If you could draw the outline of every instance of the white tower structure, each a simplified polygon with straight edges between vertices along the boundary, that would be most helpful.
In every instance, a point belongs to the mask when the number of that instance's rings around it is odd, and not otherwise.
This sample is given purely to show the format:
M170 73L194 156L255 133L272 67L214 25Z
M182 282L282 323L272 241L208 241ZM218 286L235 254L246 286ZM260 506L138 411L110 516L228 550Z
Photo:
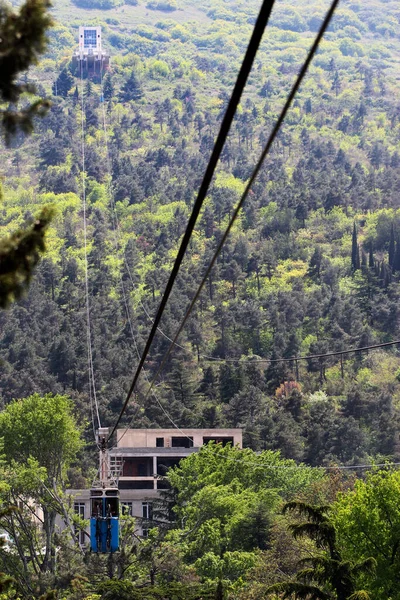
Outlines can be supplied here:
M98 74L109 66L110 59L109 54L102 49L102 42L101 27L99 26L94 27L80 26L79 29L79 43L78 48L73 57L73 66L80 71L81 69L85 74L92 75Z

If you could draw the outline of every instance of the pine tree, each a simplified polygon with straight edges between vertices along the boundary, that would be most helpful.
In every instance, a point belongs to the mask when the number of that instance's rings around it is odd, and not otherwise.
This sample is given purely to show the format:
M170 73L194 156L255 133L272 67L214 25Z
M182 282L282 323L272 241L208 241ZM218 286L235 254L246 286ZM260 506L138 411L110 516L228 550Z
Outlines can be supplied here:
M389 266L393 268L393 265L395 253L395 241L394 226L392 222L390 237L388 258Z
M358 242L356 225L355 222L353 227L352 244L352 249L351 262L352 270L353 272L360 268L360 258Z
M78 86L76 86L73 94L73 100L75 104L77 103L79 99L79 95Z
M397 241L396 246L396 248L393 261L392 270L394 272L400 272L400 241Z
M65 97L67 96L73 85L74 79L71 74L66 70L68 69L63 69L54 83L52 88L53 94L58 96Z
M32 132L34 115L43 115L49 106L49 102L45 100L36 101L20 111L14 108L22 94L36 94L34 86L23 83L16 83L20 73L24 72L32 65L37 63L39 56L46 50L47 40L45 34L47 29L52 25L52 20L48 13L50 6L49 0L27 0L20 8L18 13L15 13L2 2L0 13L0 103L12 104L12 108L0 108L0 122L4 129L6 144L10 143L11 137L18 129L27 134Z
M341 89L341 83L338 71L336 71L334 76L331 88L334 92L335 90L335 95L337 96Z
M123 102L127 102L133 100L138 100L142 97L143 93L139 82L133 69L131 74L127 81L126 81L122 87L119 95L119 99Z
M103 97L105 100L109 100L113 98L114 92L114 87L110 73L107 73L103 81Z
M87 98L92 96L93 94L93 88L92 83L90 79L87 79L85 86L84 92L84 96Z

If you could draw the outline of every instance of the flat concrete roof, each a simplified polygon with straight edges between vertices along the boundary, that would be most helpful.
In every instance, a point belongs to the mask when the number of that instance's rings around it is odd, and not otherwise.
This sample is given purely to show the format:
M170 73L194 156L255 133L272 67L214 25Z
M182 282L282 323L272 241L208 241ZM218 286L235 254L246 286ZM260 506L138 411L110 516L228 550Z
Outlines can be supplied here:
M110 456L124 456L128 455L133 457L152 456L167 456L180 458L186 456L199 450L198 447L185 448L183 447L146 447L142 448L130 447L119 447L110 450Z

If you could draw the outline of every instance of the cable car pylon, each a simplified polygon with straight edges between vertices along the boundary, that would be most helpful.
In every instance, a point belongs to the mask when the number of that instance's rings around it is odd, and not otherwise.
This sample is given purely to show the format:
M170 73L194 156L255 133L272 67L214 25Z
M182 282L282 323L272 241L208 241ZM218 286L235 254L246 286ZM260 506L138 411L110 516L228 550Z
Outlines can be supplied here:
M111 472L108 445L109 427L100 427L97 432L97 442L100 454L99 475L99 479L93 483L90 493L90 508L91 512L90 525L90 537L91 551L98 553L112 553L118 551L119 547L119 495L118 482L115 474Z

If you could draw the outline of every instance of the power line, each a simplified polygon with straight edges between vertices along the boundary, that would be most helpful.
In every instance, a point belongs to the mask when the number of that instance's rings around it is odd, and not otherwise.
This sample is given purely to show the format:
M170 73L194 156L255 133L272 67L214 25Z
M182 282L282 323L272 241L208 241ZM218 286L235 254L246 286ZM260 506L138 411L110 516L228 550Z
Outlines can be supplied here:
M321 40L330 23L332 17L340 0L333 0L330 8L326 15L324 20L299 74L293 86L277 121L271 133L264 149L248 182L241 198L235 209L227 227L206 270L202 280L189 306L181 323L154 376L149 389L146 394L145 399L147 398L157 378L163 369L170 354L191 313L198 298L216 261L225 242L237 218L246 198L277 135L293 100L307 72L312 59L318 48Z
M141 358L125 401L109 438L113 435L125 411L138 379L149 351L160 321L185 254L194 228L205 198L217 164L228 134L250 72L267 23L274 4L274 0L264 0L251 37L231 98L224 116L218 136L216 141L196 200L172 270Z
M290 357L271 359L254 357L254 358L236 359L230 358L224 359L220 358L208 357L202 359L206 362L228 362L249 364L260 363L272 363L293 362L317 359L320 359L333 356L340 356L346 354L361 352L400 344L400 340L395 340L397 341L388 342L355 348L353 348L336 351L320 354Z

